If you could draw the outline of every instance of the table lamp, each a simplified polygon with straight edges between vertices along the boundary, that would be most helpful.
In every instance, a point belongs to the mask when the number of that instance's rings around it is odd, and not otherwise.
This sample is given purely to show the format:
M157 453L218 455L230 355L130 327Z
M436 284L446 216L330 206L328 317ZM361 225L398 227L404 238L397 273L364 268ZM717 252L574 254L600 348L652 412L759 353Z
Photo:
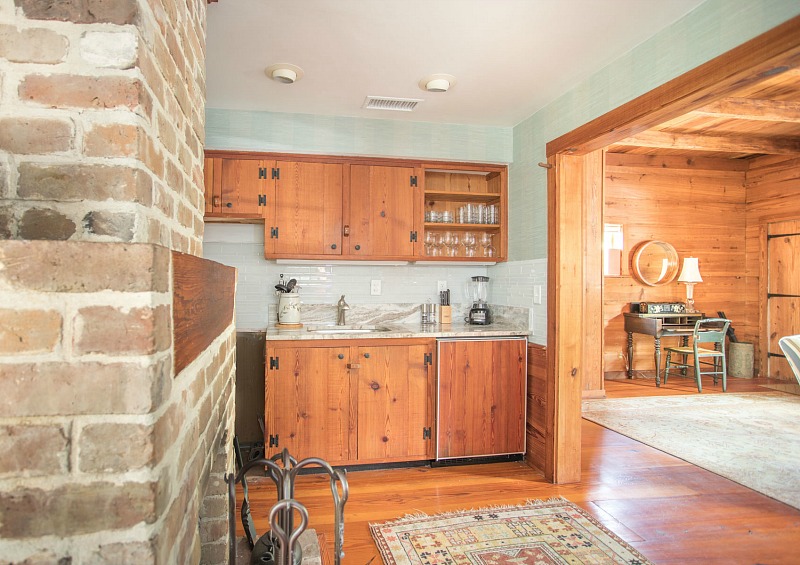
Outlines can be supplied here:
M686 284L686 308L688 313L694 313L699 312L694 308L693 289L694 285L703 281L699 271L698 258L690 257L684 258L681 272L678 278L678 282Z

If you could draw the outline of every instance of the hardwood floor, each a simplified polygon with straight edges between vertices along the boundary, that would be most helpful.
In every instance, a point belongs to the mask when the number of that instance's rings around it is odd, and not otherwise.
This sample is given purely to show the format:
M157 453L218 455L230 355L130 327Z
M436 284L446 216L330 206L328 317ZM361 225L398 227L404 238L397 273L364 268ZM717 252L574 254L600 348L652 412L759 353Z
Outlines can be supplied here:
M349 472L350 496L346 506L344 563L358 565L381 563L367 525L389 520L414 512L434 513L499 504L518 504L527 500L563 496L579 505L655 563L792 564L800 563L800 511L690 464L587 421L582 421L582 482L562 486L546 483L541 474L519 462L433 468L425 467L388 470L354 471ZM311 526L326 535L329 551L333 548L333 515L328 480L321 476L302 476L295 495L309 509ZM605 381L608 397L649 396L697 393L692 380L676 379L657 389L650 379ZM250 481L250 498L258 532L267 530L265 515L275 499L273 483L260 478ZM729 379L728 392L768 391L760 386L769 380ZM703 384L703 394L722 393L709 382Z

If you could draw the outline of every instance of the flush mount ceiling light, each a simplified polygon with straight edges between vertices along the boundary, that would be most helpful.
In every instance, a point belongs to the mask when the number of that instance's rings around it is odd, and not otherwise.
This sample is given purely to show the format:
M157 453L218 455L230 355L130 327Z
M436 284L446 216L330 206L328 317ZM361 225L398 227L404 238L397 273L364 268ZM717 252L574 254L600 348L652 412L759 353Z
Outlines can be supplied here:
M419 81L419 87L423 90L430 92L445 92L456 83L455 77L448 74L434 74L425 77Z
M280 63L269 66L265 70L265 74L270 78L278 82L286 84L291 84L301 79L304 74L303 70L298 66L286 63Z

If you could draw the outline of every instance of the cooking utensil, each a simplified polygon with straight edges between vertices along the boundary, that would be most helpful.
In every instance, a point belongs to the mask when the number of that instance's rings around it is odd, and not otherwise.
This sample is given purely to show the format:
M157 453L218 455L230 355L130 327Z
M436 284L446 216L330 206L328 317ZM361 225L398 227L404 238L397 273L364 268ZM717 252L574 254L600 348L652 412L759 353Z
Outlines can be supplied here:
M287 291L288 292L292 292L295 287L297 283L297 281L295 278L291 278L286 285Z
M284 284L280 283L275 285L275 289L282 293L286 293L289 292L288 286Z

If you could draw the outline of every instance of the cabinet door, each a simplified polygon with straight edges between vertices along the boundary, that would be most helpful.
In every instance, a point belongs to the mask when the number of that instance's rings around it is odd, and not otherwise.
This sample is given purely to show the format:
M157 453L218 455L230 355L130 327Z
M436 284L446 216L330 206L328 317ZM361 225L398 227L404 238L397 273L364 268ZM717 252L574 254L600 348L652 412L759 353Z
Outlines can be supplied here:
M291 455L299 460L311 456L323 458L330 463L340 463L349 460L349 396L348 347L280 347L268 348L265 393L265 440L266 452L269 457L286 447Z
M524 452L525 426L525 340L443 341L439 344L439 373L437 447L438 458L447 458L492 455Z
M409 345L358 347L356 356L359 367L356 372L358 417L357 444L359 461L389 461L429 459L433 457L432 422L433 373L432 362L433 344L427 345Z
M308 255L340 255L342 246L342 185L343 165L337 164L294 162L278 162L276 166L277 176L272 194L270 208L274 214L267 223L276 230L267 229L266 249L268 253L297 256Z
M221 213L221 187L222 165L222 159L218 158L204 158L204 186L205 214Z
M355 255L409 257L414 255L415 247L411 237L414 230L414 205L417 194L415 169L406 167L350 165L350 216L349 254Z
M222 159L221 195L222 205L222 214L254 216L265 215L268 194L272 192L273 183L272 176L272 169L275 162L249 159Z

